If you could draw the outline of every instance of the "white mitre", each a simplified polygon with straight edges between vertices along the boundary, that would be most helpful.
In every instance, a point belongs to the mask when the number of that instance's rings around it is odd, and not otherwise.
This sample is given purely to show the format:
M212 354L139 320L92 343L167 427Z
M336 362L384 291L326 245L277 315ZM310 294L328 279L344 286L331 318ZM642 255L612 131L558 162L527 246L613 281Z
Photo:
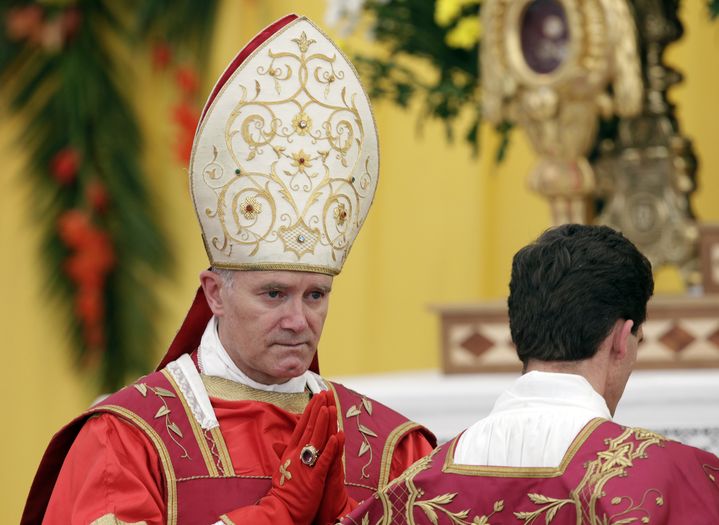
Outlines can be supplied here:
M190 166L190 187L210 262L214 267L241 270L299 270L335 275L339 273L355 238L365 219L376 191L379 163L378 139L369 101L353 66L335 44L307 18L290 15L269 26L242 50L221 77L207 102L195 136Z

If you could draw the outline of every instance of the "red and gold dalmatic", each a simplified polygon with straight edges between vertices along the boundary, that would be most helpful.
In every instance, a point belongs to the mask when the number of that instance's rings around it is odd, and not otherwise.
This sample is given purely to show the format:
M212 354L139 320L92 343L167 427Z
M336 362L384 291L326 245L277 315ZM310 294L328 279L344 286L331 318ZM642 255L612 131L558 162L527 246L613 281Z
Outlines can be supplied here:
M42 462L29 497L22 523L41 523L67 451L81 429L93 416L108 415L124 423L113 422L112 430L123 433L132 456L148 457L151 464L144 469L132 464L117 466L128 471L118 474L130 480L124 490L123 508L112 508L101 501L107 488L101 480L89 488L86 501L64 500L62 491L55 494L48 522L59 523L60 516L87 516L87 524L106 516L124 523L152 522L174 524L213 523L222 519L232 524L232 511L257 502L270 489L272 474L277 470L281 451L309 399L308 395L258 391L220 378L202 377L218 420L217 426L203 424L199 403L186 383L186 379L174 362L162 370L144 377L113 395L72 422L54 437ZM345 430L346 442L344 457L347 489L350 496L359 501L369 496L430 450L433 437L429 432L386 407L336 383L326 382L334 394L338 412L338 425ZM157 486L156 501L130 498L129 494L142 492L132 485L139 477L142 488ZM138 431L147 441L136 446ZM75 453L81 456L90 452L81 448ZM64 482L72 484L72 474L67 474ZM87 513L70 507L87 506ZM121 481L113 489L123 491ZM89 465L97 458L87 458ZM80 458L77 469L82 470Z
M719 524L719 458L707 452L668 440L653 432L636 428L627 428L603 419L594 419L577 436L557 468L524 468L458 465L452 461L457 438L435 450L432 454L414 464L407 472L357 508L342 523L346 525L384 525L395 524L418 525L644 525L701 525Z

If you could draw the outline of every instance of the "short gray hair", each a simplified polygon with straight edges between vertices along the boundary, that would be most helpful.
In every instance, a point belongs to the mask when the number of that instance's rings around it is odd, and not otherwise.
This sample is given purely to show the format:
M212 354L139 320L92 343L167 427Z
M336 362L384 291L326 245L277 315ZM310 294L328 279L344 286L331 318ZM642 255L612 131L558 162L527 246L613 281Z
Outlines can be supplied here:
M211 269L212 272L217 274L221 279L224 286L231 289L233 286L234 280L233 278L236 271L237 270L233 270L224 268L219 268L212 266Z

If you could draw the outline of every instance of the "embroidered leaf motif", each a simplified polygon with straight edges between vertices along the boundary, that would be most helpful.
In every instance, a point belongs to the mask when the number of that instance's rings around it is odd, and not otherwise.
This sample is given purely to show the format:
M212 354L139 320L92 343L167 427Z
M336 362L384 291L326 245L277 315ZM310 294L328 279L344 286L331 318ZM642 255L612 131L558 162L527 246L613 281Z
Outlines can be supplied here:
M362 442L358 455L359 458L370 450L370 447L367 442Z
M256 155L256 151L255 150L251 150L246 159L248 161L252 160L254 159Z
M175 394L168 390L160 387L155 387L154 392L158 395L162 397L168 397L175 398L176 396Z
M372 415L372 405L371 401L366 398L363 397L362 399L362 403L364 407L368 414Z
M358 425L360 433L374 437L377 437L377 434L373 431L365 426L361 424Z
M445 505L452 502L457 493L446 493L429 500L431 502L440 505Z
M663 497L659 496L661 497L657 497L655 501L658 506L662 506L664 502Z
M154 417L155 418L159 418L166 415L170 413L170 411L167 407L163 405L157 412Z
M499 500L494 503L494 507L493 508L494 512L502 512L504 507L504 503L503 500Z
M168 425L168 428L182 439L183 435L181 431L177 425L173 422Z
M480 516L482 517L475 516L475 517L472 522L472 525L487 525L489 524L487 516Z
M364 514L366 515L362 518L361 525L369 525L369 514Z
M360 410L354 405L352 405L348 410L345 417L348 418L360 415Z
M536 504L542 504L551 503L558 500L539 494L535 493L529 493L528 496L531 501Z
M525 520L530 518L534 516L536 514L532 512L528 512L522 511L524 512L513 512L516 518Z
M433 525L438 525L438 518L436 513L431 506L423 504L423 502L418 502L418 506L422 509L429 520Z
M550 523L554 518L558 510L563 506L560 505L559 505L551 507L546 514L545 521L546 525L549 525Z
M255 80L255 87L256 93L255 98L260 95L261 89L259 81Z
M611 504L616 505L617 505L622 502L620 497L615 497L611 499Z
M147 385L143 383L139 383L133 385L140 393L143 397L146 397L147 393Z

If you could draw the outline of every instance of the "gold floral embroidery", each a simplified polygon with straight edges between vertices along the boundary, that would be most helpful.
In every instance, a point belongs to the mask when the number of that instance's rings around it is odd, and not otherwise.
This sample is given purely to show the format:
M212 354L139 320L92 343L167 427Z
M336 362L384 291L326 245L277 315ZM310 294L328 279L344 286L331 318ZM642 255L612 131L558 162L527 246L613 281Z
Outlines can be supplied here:
M370 476L366 473L366 469L370 466L373 460L373 451L368 439L369 437L376 438L377 434L372 430L360 422L360 417L363 410L369 415L372 415L373 406L370 400L363 396L359 404L350 406L345 415L347 419L354 417L356 421L357 427L363 440L357 453L357 457L361 457L369 453L369 458L367 462L363 467L361 471L361 477L369 479Z
M242 213L247 220L253 220L260 214L262 210L262 206L257 200L254 196L250 196L245 199L241 205L241 209Z
M292 125L296 133L301 136L306 135L310 130L312 122L308 115L304 112L299 112L292 121Z
M334 213L334 217L338 225L343 226L346 220L348 215L347 210L344 203L339 203L335 208Z
M164 417L165 426L170 438L183 452L181 459L191 459L186 449L178 440L184 437L182 432L177 424L170 419L171 411L165 399L166 398L176 398L177 396L172 392L161 387L153 387L143 383L136 383L132 386L144 397L147 397L147 392L149 391L155 394L162 404L154 416L155 420Z
M550 525L562 508L570 506L578 518L577 525L609 525L650 523L654 510L665 505L665 496L654 487L646 490L639 501L627 496L617 496L611 499L612 513L608 515L599 501L606 496L605 489L607 483L614 478L627 476L635 461L647 458L647 449L651 446L663 446L666 440L663 436L643 429L627 428L617 437L605 440L606 448L598 452L595 459L585 464L585 474L580 482L567 498L557 498L537 493L527 493L528 500L539 508L512 512L515 518L525 525ZM384 513L374 525L389 525L400 519L410 525L415 525L414 510L420 509L430 522L438 524L442 515L453 525L491 525L491 517L506 510L504 500L495 501L491 512L475 516L469 521L470 509L453 510L452 505L458 493L448 493L437 495L427 495L424 489L416 486L414 481L416 476L429 468L439 449L435 449L429 456L421 459L411 466L401 475L374 496L381 502ZM361 525L369 525L369 513L362 518Z
M658 507L664 505L664 497L656 488L647 489L638 503L629 497L614 497L610 503L614 506L623 506L610 516L599 513L599 500L605 496L605 486L613 478L626 476L629 468L633 466L635 460L647 457L646 449L652 445L663 446L665 438L659 434L643 429L627 428L618 437L605 440L607 448L597 453L596 459L585 464L585 475L579 484L571 493L569 498L553 498L545 495L532 493L527 495L531 502L543 506L533 511L513 512L526 525L531 525L543 514L545 523L549 524L554 518L559 509L566 505L573 505L577 510L577 516L583 516L577 524L600 525L611 523L622 523L627 524L635 522L649 523L651 514L645 503L650 496L654 496L654 504Z
M415 525L414 508L422 511L430 522L435 524L439 523L439 516L442 515L447 518L452 525L491 525L490 518L504 510L504 500L498 500L494 502L491 512L481 515L476 515L469 521L470 509L453 510L450 507L458 493L447 493L423 499L424 491L414 485L414 479L417 475L431 466L432 461L438 450L436 448L431 454L419 460L412 465L401 475L383 489L377 492L376 497L382 501L385 511L384 516L377 521L375 525L390 525L396 522L400 515L408 525ZM397 508L393 502L397 494L401 494L406 501L405 509ZM361 520L361 525L369 525L369 516L367 513Z
M312 166L311 161L312 160L310 156L302 150L300 150L296 153L292 154L292 166L298 168L301 172Z

